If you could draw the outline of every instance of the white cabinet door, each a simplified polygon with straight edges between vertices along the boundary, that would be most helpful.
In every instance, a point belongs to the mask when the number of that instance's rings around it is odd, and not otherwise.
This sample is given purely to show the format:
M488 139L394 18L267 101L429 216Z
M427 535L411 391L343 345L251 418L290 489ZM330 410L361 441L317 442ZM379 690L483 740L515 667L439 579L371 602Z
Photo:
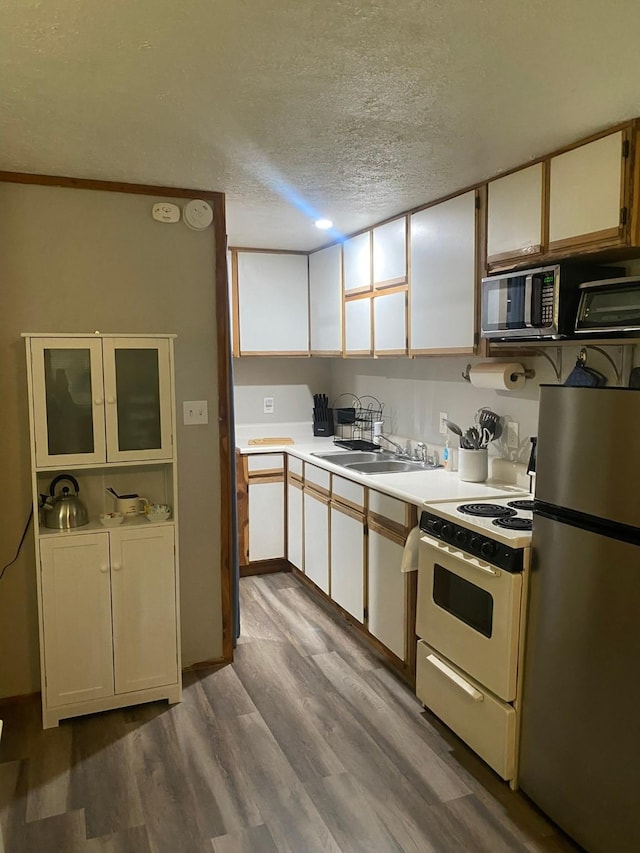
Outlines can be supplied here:
M586 242L607 236L615 236L619 227L622 203L621 193L623 160L622 153L623 135L621 131L553 157L550 162L550 185L549 240L550 248L562 241Z
M105 440L103 372L101 339L88 338L31 338L26 340L30 354L33 401L33 427L35 444L36 466L49 468L89 463L103 463L106 457Z
M178 681L176 583L173 527L148 524L148 528L117 529L111 531L112 584L115 686L116 693L125 693L152 687L174 684Z
M329 512L328 499L323 499L305 490L304 495L304 567L305 575L327 594L329 591Z
M543 244L542 223L543 195L543 164L539 163L488 183L488 217L487 248L488 260L541 253Z
M293 354L308 355L309 347L308 261L306 255L278 253L246 252L238 251L237 258L239 330L240 334L240 355L261 354Z
M331 510L331 599L360 622L364 621L364 519L347 513L333 504Z
M440 350L471 352L474 346L476 270L476 223L475 190L411 215L410 349L412 353Z
M302 571L304 566L303 559L303 493L301 484L289 481L287 489L287 559L293 566Z
M406 290L394 293L378 295L373 299L374 319L374 346L376 355L402 355L407 353L407 295Z
M276 480L272 482L249 482L249 561L253 562L263 560L284 558L284 480Z
M110 696L114 694L112 643L111 598L109 564L109 533L47 537L40 540L42 599L43 658L46 669L46 705L54 707Z
M406 216L373 229L373 277L374 287L384 285L390 286L407 282L407 223Z
M371 232L368 231L344 241L343 246L344 292L348 294L366 291L371 289Z
M169 341L165 339L139 338L104 338L103 346L106 430L107 434L107 461L131 461L161 459L170 459L173 455L172 421L173 403L171 391L171 366Z
M337 244L309 255L310 338L310 349L312 354L326 354L339 355L342 351L342 292L341 273L342 253L341 246Z
M370 524L368 539L368 630L399 658L404 661L406 654L405 647L406 625L405 575L401 573L403 547L399 542L397 537L392 538L375 529Z
M345 354L372 355L372 307L370 298L360 298L345 302L344 311L345 333Z

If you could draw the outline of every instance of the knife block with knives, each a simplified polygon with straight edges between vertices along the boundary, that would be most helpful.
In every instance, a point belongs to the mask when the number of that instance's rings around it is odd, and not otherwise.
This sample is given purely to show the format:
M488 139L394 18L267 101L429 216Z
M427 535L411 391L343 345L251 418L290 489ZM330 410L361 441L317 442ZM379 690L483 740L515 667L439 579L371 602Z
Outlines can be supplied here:
M333 408L329 408L327 396L323 394L314 394L313 423L313 432L314 436L334 436Z

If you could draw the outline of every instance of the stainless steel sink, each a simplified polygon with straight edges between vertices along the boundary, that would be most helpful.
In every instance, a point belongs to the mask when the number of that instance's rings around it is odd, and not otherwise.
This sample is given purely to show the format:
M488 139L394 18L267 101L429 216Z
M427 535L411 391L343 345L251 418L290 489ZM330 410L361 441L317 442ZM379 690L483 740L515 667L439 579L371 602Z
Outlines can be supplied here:
M390 458L377 461L365 461L346 465L347 469L367 474L392 473L403 473L416 471L434 470L440 466L432 465L427 465L420 462Z
M395 459L395 453L388 451L372 452L360 451L352 452L316 452L311 454L337 465L346 466L353 463L376 462Z

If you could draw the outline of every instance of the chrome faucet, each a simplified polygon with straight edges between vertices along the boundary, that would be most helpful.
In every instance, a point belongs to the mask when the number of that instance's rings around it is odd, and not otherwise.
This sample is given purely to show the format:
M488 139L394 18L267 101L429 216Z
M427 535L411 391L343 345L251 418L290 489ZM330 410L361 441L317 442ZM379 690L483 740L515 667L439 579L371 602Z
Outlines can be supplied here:
M380 434L376 436L379 439L383 439L391 445L396 449L396 455L404 457L408 455L405 449L398 443L390 439L384 434Z

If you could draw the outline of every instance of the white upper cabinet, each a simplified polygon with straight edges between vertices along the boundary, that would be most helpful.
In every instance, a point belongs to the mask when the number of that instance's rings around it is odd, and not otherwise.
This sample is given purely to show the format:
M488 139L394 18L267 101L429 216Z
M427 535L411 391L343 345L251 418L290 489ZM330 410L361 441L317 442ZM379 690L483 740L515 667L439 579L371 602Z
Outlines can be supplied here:
M341 245L337 244L313 253L309 257L310 338L311 354L324 354L339 355L342 350L342 293L341 274L342 254Z
M371 290L371 231L364 233L346 240L343 244L344 288L345 295Z
M476 268L476 222L475 191L471 191L412 215L410 243L411 261L410 306L410 351L417 354L434 351L472 352L474 348Z
M345 355L372 355L372 298L361 298L346 302L344 308L345 336L345 344L344 351Z
M404 355L407 351L407 290L379 295L373 299L374 321L374 343L376 355Z
M543 242L542 224L543 212L543 187L544 167L542 162L492 181L488 185L487 255L489 263L502 259L539 254L542 250Z
M406 216L373 229L373 277L374 287L389 286L406 283L407 277L407 221Z
M309 351L309 324L308 261L306 255L297 254L237 251L237 275L240 355L282 354L295 355L307 355Z
M554 157L550 161L549 243L551 250L575 243L586 243L618 236L621 223L621 210L624 198L622 181L624 133L619 131Z
M32 383L36 466L45 468L96 463L171 459L173 455L171 367L170 343L166 338L133 338L27 337Z

